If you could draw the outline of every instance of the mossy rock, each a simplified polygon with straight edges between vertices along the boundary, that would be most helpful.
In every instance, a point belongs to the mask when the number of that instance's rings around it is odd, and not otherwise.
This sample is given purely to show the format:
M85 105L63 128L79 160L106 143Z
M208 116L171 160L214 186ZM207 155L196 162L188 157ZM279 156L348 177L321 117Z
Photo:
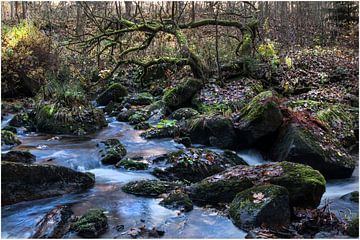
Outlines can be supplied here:
M173 126L169 127L165 127L161 128L153 127L140 134L140 136L146 139L151 139L168 138L172 138L176 136L179 131L179 127L177 126Z
M13 132L5 130L1 130L1 144L4 145L11 145L9 146L17 145L21 144L21 142Z
M289 194L287 188L275 185L268 184L260 186L256 186L238 193L230 205L229 214L235 225L242 229L248 230L257 227L264 226L274 228L281 226L288 225L290 221L290 217Z
M62 195L67 193L83 191L93 186L95 182L95 176L91 173L78 172L66 167L60 166L41 164L27 164L2 161L1 166L2 173L1 178L2 204L4 205L13 204L19 202L51 197Z
M129 122L129 118L134 114L136 113L136 110L132 109L128 109L130 110L124 110L120 112L117 116L117 120L121 122Z
M127 152L125 148L118 139L107 139L106 141L102 142L105 146L100 150L101 156L101 162L104 164L115 164L119 162L126 154Z
M96 238L98 237L105 232L108 227L108 220L102 209L89 209L81 218L71 225L71 230L74 230L80 236L86 238Z
M35 118L36 128L40 131L48 133L62 134L66 134L83 135L88 133L92 133L108 125L102 110L94 108L91 104L88 104L70 107L64 106L58 106L58 104L45 104L37 110L35 114Z
M188 119L196 116L199 115L199 112L191 108L180 108L173 112L169 117L170 119L174 119L179 121L182 120Z
M205 203L215 204L222 202L229 202L233 200L236 194L247 189L252 187L269 183L285 187L289 192L291 206L304 207L310 207L314 208L318 206L322 196L325 191L325 186L326 182L323 176L317 171L308 166L300 164L284 162L253 166L248 166L240 165L229 168L222 172L206 178L199 182L192 185L189 189L190 193L190 197L200 203L207 204Z
M141 92L143 93L136 93L129 96L124 99L124 102L133 105L149 105L154 102L154 98L150 93L146 92Z
M16 127L11 126L7 126L2 129L3 130L9 131L15 134L17 134L17 130Z
M34 163L36 160L36 156L27 151L9 151L9 152L1 154L1 160L4 161L12 162L25 163Z
M357 238L359 237L359 217L357 214L357 216L353 218L349 225L348 229L347 230L348 235L352 237Z
M163 97L163 101L164 101L166 106L173 110L175 110L182 107L190 106L191 102L191 100L196 93L201 89L203 84L200 80L196 79L189 78L189 79L173 88L166 91L165 92Z
M196 182L201 180L216 173L218 173L224 170L228 167L236 165L239 162L233 162L234 158L225 158L224 156L210 150L194 148L188 148L188 149L176 151L168 154L164 159L169 166L163 169L156 168L153 172L155 176L162 180L172 181L176 180L192 182Z
M149 105L144 108L150 115L154 113L155 112L165 111L166 107L165 102L162 100L158 100L160 101L153 102L153 103Z
M353 159L340 149L335 150L331 148L324 148L321 143L321 140L317 138L317 136L312 133L311 130L297 124L288 124L281 129L278 136L273 144L271 151L271 157L273 161L285 161L306 164L319 171L328 179L341 178L347 178L351 176L356 164Z
M130 182L126 184L121 188L124 192L136 195L151 197L155 197L161 194L169 192L181 186L177 183L164 181L154 180L139 180L141 181Z
M122 85L118 83L113 83L115 84L110 85L107 89L100 94L96 100L99 105L106 105L112 101L112 102L116 102L121 103L123 100L128 94L127 89Z
M109 102L111 103L107 104L105 108L104 107L105 112L113 116L121 112L123 108L123 104L121 103L113 102Z
M231 120L230 119L220 115L202 115L188 120L186 125L190 137L192 142L205 145L209 145L221 148L235 148L237 144L236 138L236 134Z
M116 167L124 167L125 169L134 170L146 170L148 168L148 164L144 162L136 161L129 159L124 159L120 161L116 164Z
M29 113L17 113L19 114L15 114L13 118L10 120L9 125L15 127L27 127L33 124L32 123L32 122L28 114Z
M342 196L341 199L346 201L350 201L355 203L359 203L359 191L354 191L352 192L351 192Z
M149 123L145 122L141 122L137 124L135 124L134 129L137 130L147 130L151 128L151 125Z
M276 132L281 125L283 121L283 116L279 107L276 101L276 96L270 91L266 91L261 93L256 96L244 107L240 111L240 118L235 120L235 125L237 132L238 140L238 148L247 148L252 146L260 141L266 137L270 136Z
M137 111L137 112L130 116L129 119L130 124L133 125L138 124L147 120L149 116L148 116L146 112Z
M187 194L182 192L178 192L174 191L176 192L172 192L160 202L160 205L162 205L168 208L173 209L178 209L183 210L186 212L188 212L192 210L193 208L193 204L191 200Z

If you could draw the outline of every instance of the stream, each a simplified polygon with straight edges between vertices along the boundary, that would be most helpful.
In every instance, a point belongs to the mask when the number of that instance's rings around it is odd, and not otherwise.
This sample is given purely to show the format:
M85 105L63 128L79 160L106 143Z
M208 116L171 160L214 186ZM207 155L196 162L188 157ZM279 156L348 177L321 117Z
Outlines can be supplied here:
M2 207L1 238L28 238L33 235L37 224L46 213L58 205L70 204L75 215L81 215L91 208L103 208L108 218L109 228L101 238L129 238L126 232L129 228L144 225L148 228L156 227L165 231L164 238L244 238L246 233L233 225L230 219L222 215L214 209L196 207L188 213L181 213L176 210L170 210L159 205L160 199L140 197L125 193L121 190L121 186L128 182L141 179L157 179L150 174L151 169L144 171L133 171L102 165L100 161L99 150L96 146L100 141L110 138L117 138L123 143L127 150L127 157L141 157L150 163L152 159L166 153L184 148L184 146L176 143L170 139L146 140L140 137L141 131L135 130L129 124L116 121L114 118L108 118L109 126L94 134L83 136L73 136L31 133L19 135L22 144L12 149L15 150L28 150L37 157L37 162L41 163L61 165L80 171L88 171L94 173L96 177L96 182L93 188L81 193L69 194L63 196L19 203ZM358 212L358 207L341 200L340 196L358 189L358 167L354 172L353 178L328 182L326 192L323 197L322 205L327 201L333 201L331 209L340 212L354 211ZM243 159L251 165L267 163L256 150L250 149L238 153ZM11 116L5 116L2 123L2 127L6 126ZM79 238L73 233L68 233L64 238Z

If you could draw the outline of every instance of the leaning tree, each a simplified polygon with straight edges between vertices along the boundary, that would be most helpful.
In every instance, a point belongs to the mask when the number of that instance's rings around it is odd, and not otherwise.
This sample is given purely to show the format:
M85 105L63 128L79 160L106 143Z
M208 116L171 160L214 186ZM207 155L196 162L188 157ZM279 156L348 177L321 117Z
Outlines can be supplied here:
M170 2L170 14L163 3L141 3L137 2L132 6L127 2L124 14L120 5L115 2L115 11L109 11L110 7L106 5L105 10L100 8L94 3L83 2L78 4L82 8L84 28L81 32L76 28L77 32L67 44L70 49L74 49L74 46L80 46L83 51L88 52L96 49L97 59L107 54L114 64L108 72L106 78L110 77L123 65L133 64L142 67L142 72L140 80L143 85L143 79L147 74L150 67L161 65L189 66L195 78L206 80L215 71L207 66L189 44L188 34L204 27L217 27L231 28L233 34L228 34L224 37L237 39L236 55L241 59L252 54L254 47L254 43L257 32L258 22L255 17L256 9L251 2L243 2L242 9L231 8L227 5L219 7L217 2L210 3L210 11L216 14L203 14L199 17L195 17L194 5L187 2ZM158 34L167 34L173 37L176 48L176 53L169 56L144 57L140 58L136 53L149 48ZM239 61L235 64L222 65L219 69L228 70L233 66L238 66ZM191 15L188 19L185 14ZM209 15L213 18L203 17ZM158 4L155 8L152 4Z

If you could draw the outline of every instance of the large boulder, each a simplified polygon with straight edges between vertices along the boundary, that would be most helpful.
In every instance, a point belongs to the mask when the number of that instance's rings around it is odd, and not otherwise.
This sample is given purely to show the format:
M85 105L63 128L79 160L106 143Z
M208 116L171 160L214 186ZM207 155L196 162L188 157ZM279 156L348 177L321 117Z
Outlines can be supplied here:
M161 201L160 204L168 208L173 209L178 209L182 210L186 212L191 211L193 208L193 204L191 200L187 194L180 191L175 191L173 192L172 192Z
M154 100L154 98L150 93L146 92L141 92L143 93L136 93L129 96L124 99L124 103L128 103L132 105L147 105L151 104Z
M169 117L170 119L174 119L179 121L181 120L185 120L196 116L199 115L199 112L191 108L182 108L178 109L172 113L171 114Z
M127 152L125 148L118 139L107 139L107 140L100 143L99 146L102 149L98 152L101 154L101 162L104 164L115 164L119 162L125 156Z
M13 132L6 130L1 130L1 145L8 145L12 146L21 144L21 142Z
M94 175L90 173L86 173L78 172L68 168L60 166L51 165L29 164L17 163L2 161L1 166L2 173L1 177L2 203L4 205L13 204L18 202L50 197L61 195L72 192L77 192L91 187L94 185L95 179Z
M138 181L130 182L121 187L124 192L136 195L143 196L151 197L155 197L161 194L169 192L177 188L181 187L181 185L173 182L162 181L156 180L142 180Z
M145 139L149 139L168 138L173 138L180 134L180 130L179 126L175 125L171 126L157 127L152 127L149 129L148 129L139 135Z
M276 132L281 125L283 121L283 116L274 95L271 91L267 91L259 94L252 99L246 106L241 109L240 114L235 120L235 127L237 132L238 140L238 148L245 148L250 147L257 143L261 140L265 138L270 136Z
M328 143L322 143L323 141L314 134L313 134L311 129L300 125L300 124L291 123L285 126L279 131L279 135L275 141L271 150L271 159L274 161L285 161L306 164L319 171L328 179L339 178L347 178L351 176L355 166L354 160L338 147L332 146L328 147Z
M27 164L34 163L36 160L36 156L27 151L9 151L9 152L1 154L1 160L4 161L12 162L25 163L29 163Z
M94 108L91 104L80 105L76 107L65 106L60 106L57 104L46 104L37 109L35 116L35 121L37 129L42 132L60 134L68 134L83 135L88 133L92 133L108 125L103 112L99 109Z
M127 89L122 85L118 83L113 83L115 84L112 84L105 90L100 94L96 100L99 105L106 105L112 101L113 102L122 102L125 96L126 97L128 94Z
M168 90L164 93L163 100L164 101L166 106L173 110L175 110L182 107L190 106L193 96L201 89L203 84L201 80L190 78L184 82L171 89Z
M230 205L229 213L230 217L236 226L243 229L251 229L257 227L264 226L272 228L289 224L290 217L289 194L287 188L275 185L267 184L260 186L256 186L238 193Z
M117 119L118 121L123 122L129 122L129 118L137 112L135 109L124 109L118 114Z
M164 158L165 161L168 166L163 169L156 168L153 172L155 176L162 180L168 180L172 181L177 180L193 182L199 181L207 177L220 172L231 166L239 164L247 164L240 158L228 158L224 156L209 150L193 148L189 148L184 150L180 150L176 152L170 153Z
M96 238L98 237L105 232L108 226L107 218L102 209L90 209L74 223L71 226L71 230L74 230L80 236L86 238Z
M290 203L291 206L306 207L317 207L325 190L325 186L326 182L323 176L317 170L305 165L287 162L281 162L279 163L273 163L255 166L248 166L240 165L232 167L222 172L206 178L201 181L190 186L188 190L192 199L200 203L205 203L216 204L220 202L231 202L234 198L236 194L254 186L261 185L269 183L285 187L289 191Z
M203 116L195 117L187 121L187 127L192 143L196 143L205 145L209 145L221 148L236 148L236 136L234 128L231 120L230 119L220 115L212 115L208 116L204 114Z

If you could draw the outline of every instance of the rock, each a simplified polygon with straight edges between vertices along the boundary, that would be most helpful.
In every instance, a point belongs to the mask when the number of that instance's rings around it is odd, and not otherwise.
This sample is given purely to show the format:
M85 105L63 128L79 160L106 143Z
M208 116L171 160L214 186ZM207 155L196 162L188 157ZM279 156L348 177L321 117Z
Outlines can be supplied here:
M110 101L112 102L108 103L104 109L105 112L111 115L116 115L116 113L118 114L123 108L123 104L121 103Z
M69 230L71 217L73 213L71 209L71 207L65 205L65 206L60 205L49 211L36 225L36 229L35 234L30 238L38 238L42 239L47 238L63 238L64 234Z
M341 199L347 201L353 201L351 202L359 203L359 191L354 191L352 192L351 192L342 196Z
M319 139L308 129L297 124L292 123L281 129L277 138L274 143L270 153L272 161L286 161L305 164L310 166L315 169L320 171L327 179L342 178L347 178L351 176L355 166L354 160L345 153L340 151L337 151L331 148L325 148Z
M146 130L152 127L151 126L149 123L145 122L141 122L137 124L134 126L135 131L136 130Z
M57 104L46 104L41 107L36 111L35 116L35 121L37 129L42 132L60 134L70 134L81 135L94 132L108 125L102 110L94 108L90 103L84 105L78 106L74 111L75 105L74 107L66 106L60 106L59 108Z
M349 225L348 229L347 230L348 235L352 237L358 238L359 236L359 217L357 214L357 216L353 218Z
M238 148L247 148L253 146L266 137L268 137L275 133L281 125L283 121L283 117L274 95L271 91L267 91L259 94L250 101L245 107L241 109L240 114L240 118L235 120L235 128L237 133L238 143ZM271 144L272 139L268 140Z
M182 144L186 147L191 147L191 139L188 137L183 137L181 138L176 138L173 140L177 143Z
M108 227L108 223L107 222L108 220L102 209L90 209L78 220L74 223L72 224L71 229L75 231L80 236L86 238L96 238L98 237L105 232Z
M139 93L133 94L125 98L124 101L126 103L128 103L132 105L147 105L151 104L154 100L154 98L151 94L147 92L142 92L144 93Z
M117 119L118 121L123 122L128 122L130 117L137 112L135 111L137 110L132 109L126 110L128 109L125 109L123 110L118 114Z
M268 185L256 186L238 193L230 205L229 214L235 225L242 229L248 230L257 227L263 226L273 228L275 228L290 224L290 211L288 190L283 187L275 185L267 184Z
M7 126L5 127L1 130L6 130L11 132L15 134L17 134L17 129L15 127L11 126Z
M17 145L21 144L21 142L14 133L6 130L1 130L1 145Z
M188 195L182 192L178 192L174 191L176 192L172 192L160 202L160 205L162 205L168 208L173 209L178 209L183 210L186 212L191 211L193 208L193 204L191 200Z
M224 158L225 158L231 161L232 162L233 162L237 165L247 165L249 164L234 151L228 150L224 150L223 154L222 154Z
M125 169L136 170L146 170L148 168L148 164L144 162L136 161L129 159L124 159L120 161L116 164L116 167L124 167Z
M199 112L191 108L180 108L173 112L169 117L170 119L174 119L179 121L181 120L185 120L196 116L199 115Z
M114 102L121 103L124 97L126 97L128 94L127 89L122 85L118 83L113 83L115 84L110 85L107 89L100 94L96 100L99 105L106 105L112 101Z
M36 156L27 151L9 151L9 152L1 154L1 160L4 161L13 162L24 163L31 164L29 163L34 163L36 160Z
M221 115L209 116L204 115L202 116L191 119L187 122L187 128L192 142L205 145L210 145L221 148L236 148L236 135L231 120Z
M148 116L146 112L137 111L137 112L131 115L128 120L129 120L130 124L133 125L138 124L147 120L149 116Z
M209 150L200 149L194 148L188 148L190 149L180 150L176 152L169 153L165 159L166 164L170 164L164 170L157 168L152 172L155 176L162 180L166 180L170 181L179 180L183 181L184 180L191 182L196 182L201 180L216 173L218 173L224 170L228 167L236 165L237 164L230 160L225 158L221 155Z
M169 127L165 127L161 128L153 127L140 134L140 136L146 138L144 139L149 139L166 138L172 138L176 136L179 131L179 127L177 126L171 126Z
M249 188L267 183L269 183L285 187L289 192L290 202L290 206L316 208L319 204L322 196L325 191L325 179L319 172L306 165L287 162L281 162L279 163L273 163L255 166L248 166L240 165L229 168L222 172L206 178L199 182L194 184L189 187L190 198L204 204L216 204L220 202L229 202L233 200L236 194Z
M172 182L153 180L142 180L138 181L130 182L121 187L124 192L136 195L151 197L155 197L161 194L165 193L170 192L170 191L180 187L180 185L176 183Z
M127 152L125 148L118 139L107 139L106 141L100 142L105 145L100 147L103 147L100 151L101 155L101 162L104 164L115 164L119 162L126 154Z
M29 113L23 112L22 113L18 113L14 115L14 117L10 120L9 125L15 127L28 127L33 124L32 123L32 122L28 114Z
M95 182L94 174L78 172L68 168L60 166L51 165L29 164L17 163L2 161L1 163L2 173L1 177L2 181L1 185L2 195L2 204L4 205L13 204L18 202L50 197L57 196L72 192L76 192L87 189L93 186Z
M191 101L194 95L201 89L203 84L200 80L191 78L189 78L184 82L171 89L168 90L164 93L163 100L164 101L166 106L173 110L175 110L179 108L189 106L191 105Z

